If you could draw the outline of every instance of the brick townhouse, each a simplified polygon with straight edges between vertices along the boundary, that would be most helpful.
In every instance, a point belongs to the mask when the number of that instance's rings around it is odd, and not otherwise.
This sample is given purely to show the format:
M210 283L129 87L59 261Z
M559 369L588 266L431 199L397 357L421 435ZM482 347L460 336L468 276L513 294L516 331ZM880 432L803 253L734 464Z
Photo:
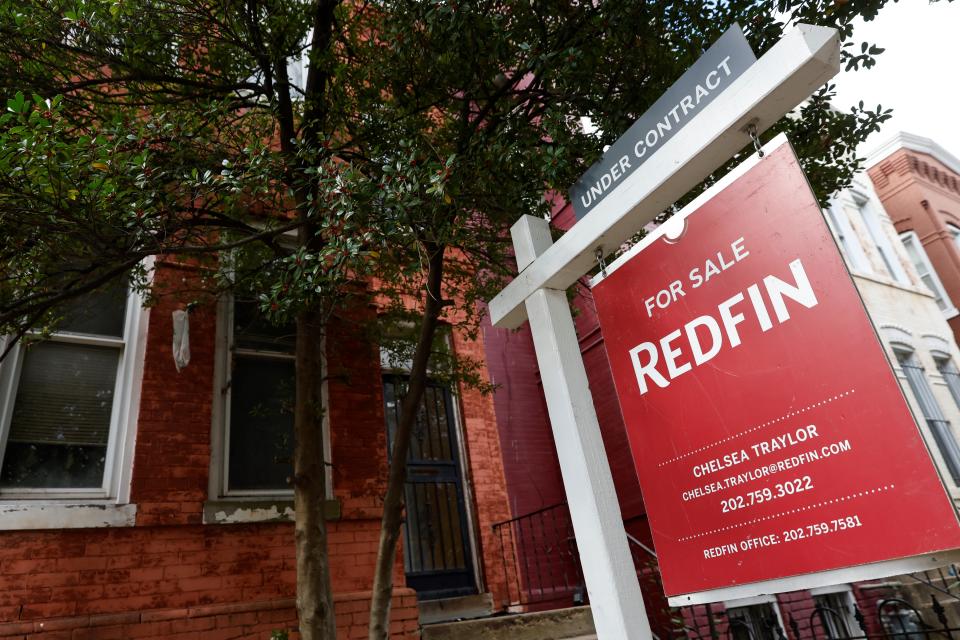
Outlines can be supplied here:
M257 318L254 305L228 299L200 303L189 314L189 362L179 370L172 356L173 315L187 301L170 292L197 275L191 267L164 260L154 272L158 304L145 310L136 296L110 291L79 301L50 340L15 348L0 369L0 638L70 639L101 638L269 638L273 631L296 629L292 492L289 487L292 416L287 409L293 372L291 332L270 327ZM433 384L427 392L413 447L404 545L397 557L392 637L418 637L418 603L457 595L504 599L505 578L491 524L510 518L492 398L474 390ZM383 369L378 347L356 330L354 319L376 313L373 303L357 304L329 328L328 439L330 492L328 499L329 552L340 638L366 637L371 583L387 472L388 433L404 371ZM483 343L468 341L454 326L450 346L461 354L483 354Z

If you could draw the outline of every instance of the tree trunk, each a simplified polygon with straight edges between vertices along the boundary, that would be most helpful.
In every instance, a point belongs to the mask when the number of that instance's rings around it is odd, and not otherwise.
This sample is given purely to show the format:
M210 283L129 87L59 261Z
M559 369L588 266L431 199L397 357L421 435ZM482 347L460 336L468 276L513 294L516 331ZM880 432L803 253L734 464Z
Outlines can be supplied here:
M444 305L441 296L441 287L444 262L444 246L428 246L429 259L423 319L411 367L408 387L402 401L400 415L394 437L390 461L390 467L382 517L378 551L372 590L369 630L369 640L386 640L389 636L390 613L393 587L393 571L402 522L404 495L407 472L407 459L413 428L427 380L427 368L440 313Z
M295 445L294 449L295 523L297 589L296 599L301 640L336 640L336 629L327 548L327 533L324 505L326 494L325 454L323 436L324 410L322 388L325 372L325 345L323 316L321 310L311 309L300 313L297 318L296 367Z
M301 640L336 640L336 625L329 563L324 503L326 498L326 455L323 436L324 406L322 391L326 373L325 340L326 321L322 302L316 304L297 315L296 368L296 396L294 441L296 572L297 576L296 601ZM327 111L326 90L327 74L312 60L308 68L304 119L310 124L303 129L300 147L317 150ZM285 57L272 63L281 88L277 95L277 116L280 132L280 145L291 166L302 168L298 148L292 141L297 136L295 111L290 95ZM316 0L312 7L313 23L312 52L318 56L328 52L333 40L334 11L340 0ZM310 221L310 188L293 180L299 219L303 224L298 231L299 246L314 250L324 243Z

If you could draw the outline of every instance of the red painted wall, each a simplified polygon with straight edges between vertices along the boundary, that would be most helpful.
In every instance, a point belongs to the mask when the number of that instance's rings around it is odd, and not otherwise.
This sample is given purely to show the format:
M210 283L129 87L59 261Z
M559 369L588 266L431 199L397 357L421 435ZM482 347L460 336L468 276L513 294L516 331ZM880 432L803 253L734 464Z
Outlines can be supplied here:
M515 332L494 328L488 322L483 326L487 349L486 355L491 377L498 387L495 393L495 405L511 508L515 517L565 500L561 478L528 324ZM624 518L639 537L649 539L643 516L642 499L629 448L592 297L586 287L578 287L572 301L575 312L575 325L605 446ZM560 228L567 228L573 223L572 208L558 201L552 224Z

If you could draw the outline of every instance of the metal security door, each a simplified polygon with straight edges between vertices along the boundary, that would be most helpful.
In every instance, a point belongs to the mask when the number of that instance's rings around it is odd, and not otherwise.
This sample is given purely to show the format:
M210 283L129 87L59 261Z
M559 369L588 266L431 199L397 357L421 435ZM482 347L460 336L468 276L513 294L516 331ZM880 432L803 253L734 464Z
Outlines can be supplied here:
M428 382L414 429L408 460L408 480L406 488L406 520L404 530L404 560L407 585L416 590L421 599L435 599L477 593L469 542L467 518L452 400L449 388L434 382ZM384 377L384 391L387 427L391 448L400 413L400 406L407 381L405 376L389 375Z

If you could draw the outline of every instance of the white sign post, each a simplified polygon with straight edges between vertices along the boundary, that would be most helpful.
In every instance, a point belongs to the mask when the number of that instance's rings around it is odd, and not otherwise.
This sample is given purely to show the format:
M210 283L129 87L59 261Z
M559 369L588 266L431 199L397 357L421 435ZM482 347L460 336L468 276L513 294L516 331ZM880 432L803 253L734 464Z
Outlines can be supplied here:
M799 24L668 140L664 142L642 168L629 175L556 243L552 243L547 222L526 215L511 229L520 274L488 304L494 326L515 328L529 318L570 512L599 640L649 640L652 636L637 581L571 315L564 291L593 266L596 250L609 254L743 147L747 140L745 131L750 124L763 131L806 98L839 71L840 47L836 30Z
M649 640L651 633L623 526L621 513L605 451L568 302L564 291L543 288L536 291L525 301L564 485L598 638L613 639ZM511 229L519 269L532 262L552 244L548 222L542 219L524 215Z

